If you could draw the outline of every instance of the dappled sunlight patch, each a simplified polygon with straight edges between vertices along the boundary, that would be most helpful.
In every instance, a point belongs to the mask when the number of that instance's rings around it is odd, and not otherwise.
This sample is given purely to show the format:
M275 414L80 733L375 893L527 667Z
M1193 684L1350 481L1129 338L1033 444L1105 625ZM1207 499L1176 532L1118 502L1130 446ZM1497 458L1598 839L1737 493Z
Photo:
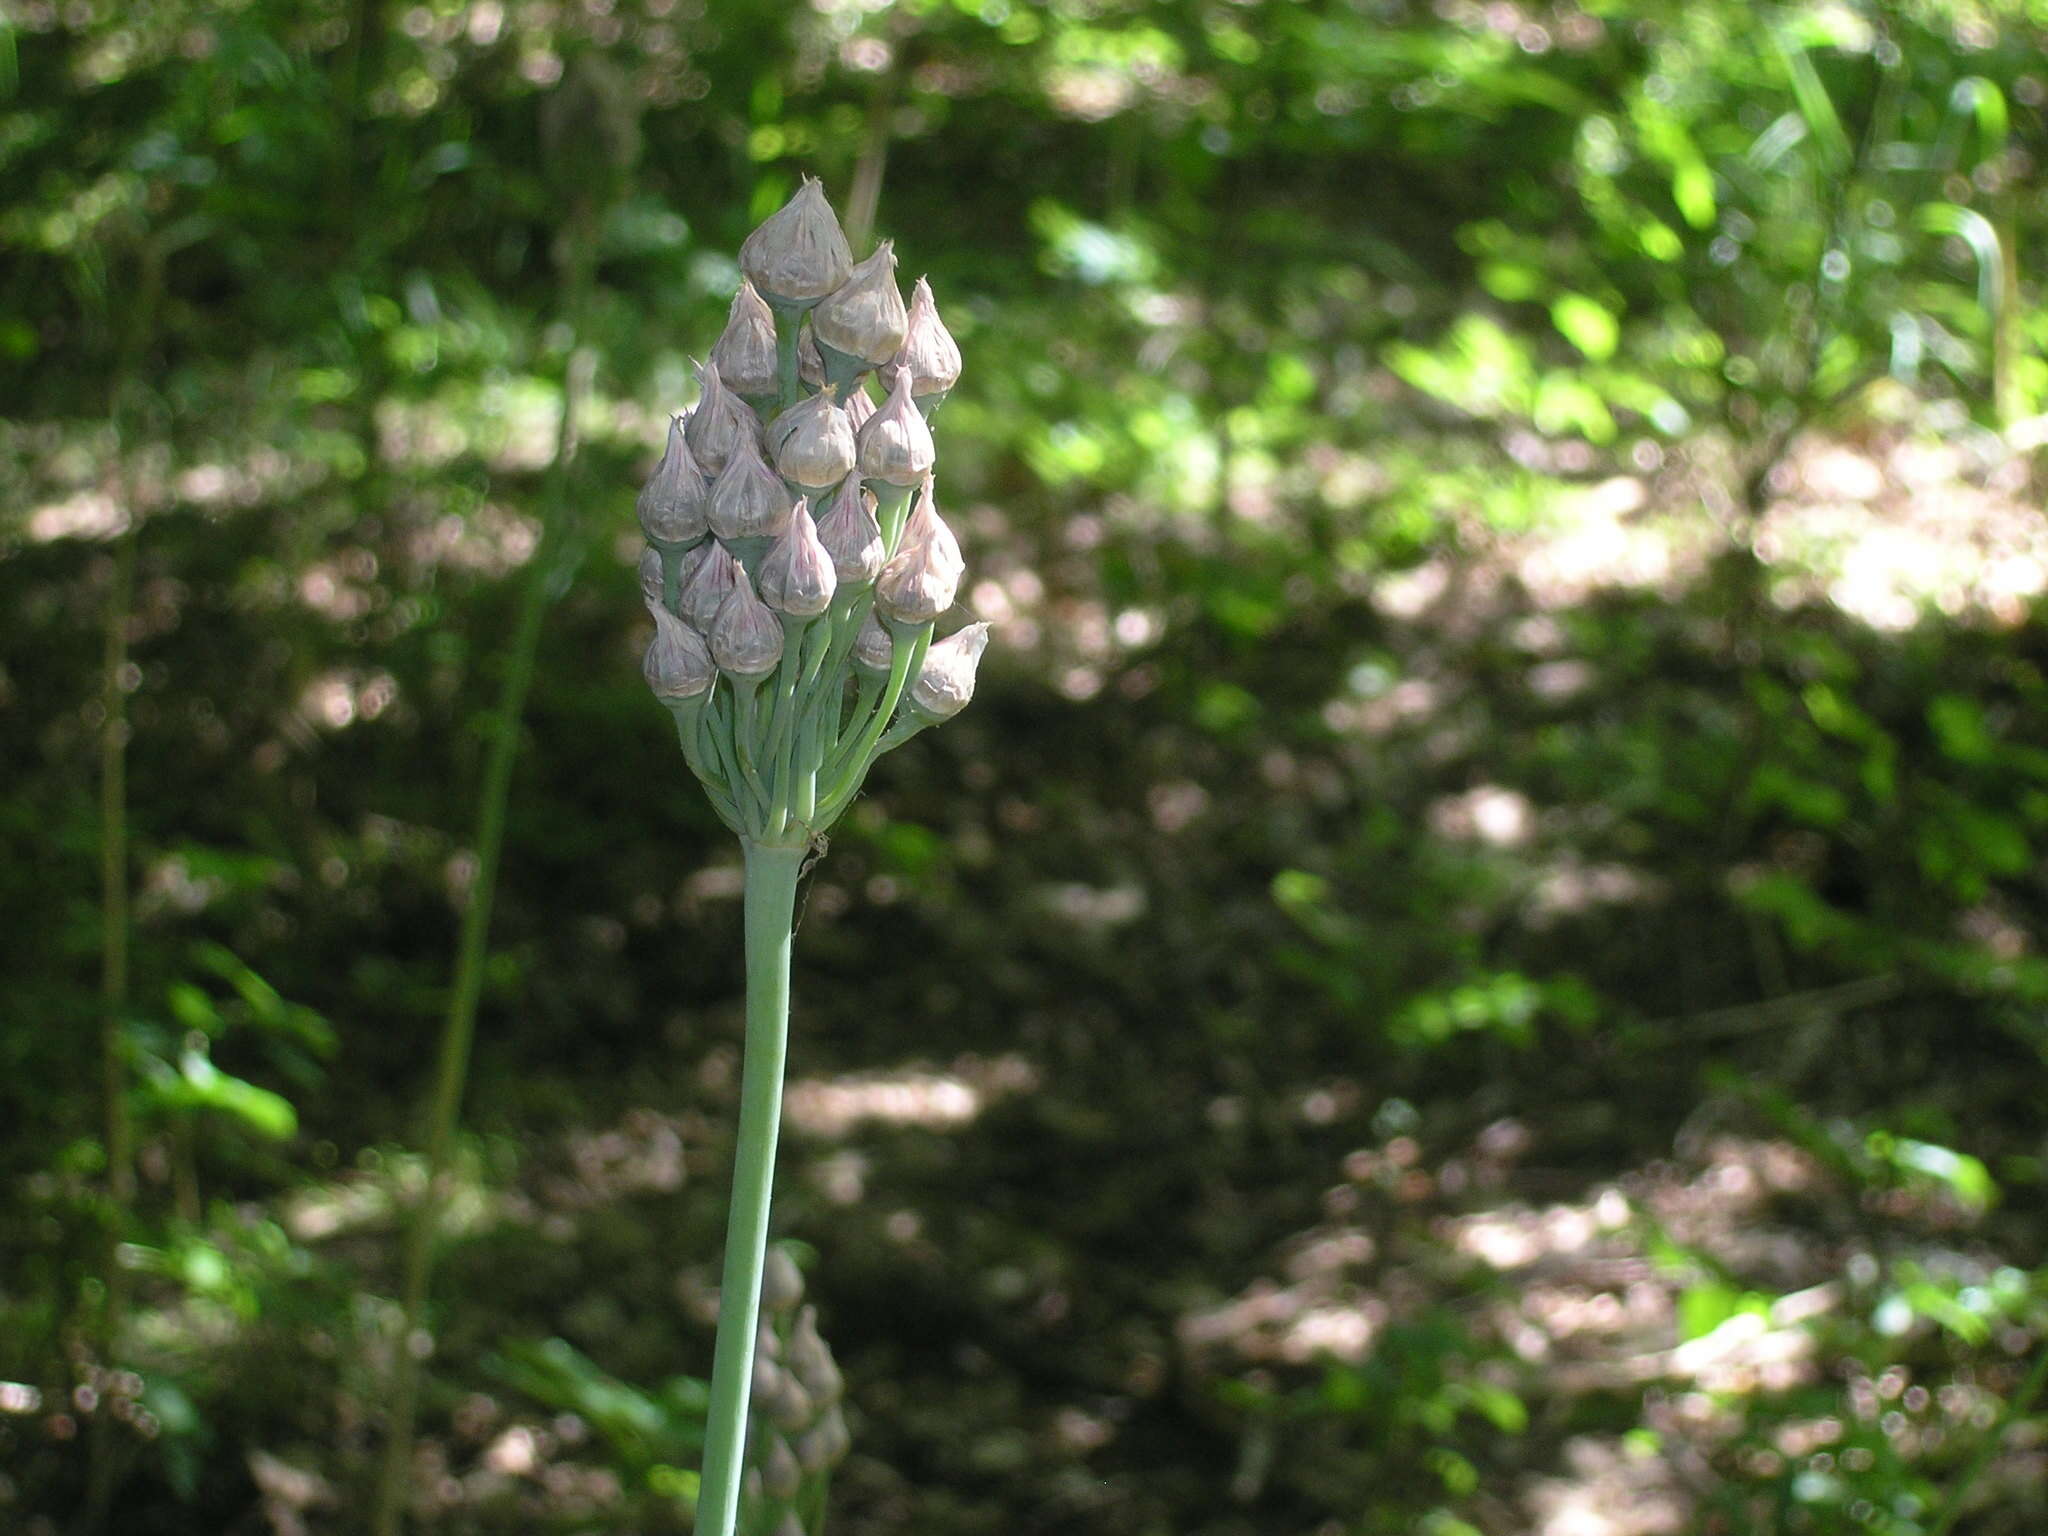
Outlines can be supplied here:
M1801 441L1787 460L1778 495L1754 532L1755 549L1774 572L1774 597L1787 604L1820 599L1880 631L1902 631L1932 612L2010 627L2021 622L2048 587L2048 527L2029 500L2026 464L1983 441L1903 436L1859 447L1817 438Z
M995 1099L1037 1088L1038 1070L1020 1056L1006 1055L987 1059L965 1059L949 1072L910 1070L848 1074L829 1078L798 1078L789 1084L784 1097L784 1121L798 1134L822 1138L840 1138L866 1125L952 1130L973 1122Z

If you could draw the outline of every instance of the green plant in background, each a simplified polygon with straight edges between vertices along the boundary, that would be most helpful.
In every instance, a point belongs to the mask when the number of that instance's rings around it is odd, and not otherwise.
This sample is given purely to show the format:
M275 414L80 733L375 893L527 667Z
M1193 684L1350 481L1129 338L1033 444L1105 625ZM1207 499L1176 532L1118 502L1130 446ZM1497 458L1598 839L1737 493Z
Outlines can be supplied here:
M582 340L574 340L565 358L554 450L540 501L540 541L529 562L501 678L498 706L487 726L487 753L478 805L475 883L462 919L454 977L440 1040L427 1125L427 1183L407 1226L402 1259L401 1331L394 1354L394 1383L374 1524L379 1536L392 1536L402 1527L416 1409L419 1353L442 1199L441 1185L451 1159L486 968L489 930L522 715L535 670L542 620L578 555L569 522L578 405L588 390L595 359ZM623 195L641 146L629 85L603 58L588 54L548 103L540 124L547 178L565 214L553 251L560 278L559 303L573 339L588 320L602 215Z
M648 684L673 714L685 759L744 851L747 1024L740 1121L697 1528L724 1536L735 1530L786 1050L793 903L800 874L879 756L968 703L988 627L974 623L934 643L934 624L951 608L964 567L958 543L939 515L932 490L935 450L927 419L959 377L960 355L922 282L907 308L897 289L890 241L857 265L819 182L807 179L789 203L750 235L739 254L746 277L708 365L696 409L670 425L665 453L637 504L650 549L642 564L643 593L657 625L644 662ZM877 406L865 381L879 370L888 398Z

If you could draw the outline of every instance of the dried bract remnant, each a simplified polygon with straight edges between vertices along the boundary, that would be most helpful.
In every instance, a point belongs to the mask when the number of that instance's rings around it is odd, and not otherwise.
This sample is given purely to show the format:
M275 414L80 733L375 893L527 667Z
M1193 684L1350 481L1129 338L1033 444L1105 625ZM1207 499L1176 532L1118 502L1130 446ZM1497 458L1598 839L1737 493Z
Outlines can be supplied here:
M846 282L854 266L849 246L818 179L805 177L798 191L785 206L750 234L738 253L742 270L765 299L793 304L809 304L827 296Z

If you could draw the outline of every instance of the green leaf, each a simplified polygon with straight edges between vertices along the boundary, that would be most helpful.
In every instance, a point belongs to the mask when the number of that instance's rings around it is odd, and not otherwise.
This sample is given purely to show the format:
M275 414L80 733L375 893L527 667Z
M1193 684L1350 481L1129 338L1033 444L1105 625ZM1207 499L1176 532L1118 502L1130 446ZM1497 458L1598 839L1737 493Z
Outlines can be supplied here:
M1686 222L1694 228L1704 230L1713 227L1717 214L1717 201L1712 173L1702 160L1690 160L1679 163L1672 172L1672 198Z
M1551 308L1553 322L1560 333L1592 361L1605 361L1613 355L1619 340L1619 324L1613 312L1584 294L1567 293L1554 301Z

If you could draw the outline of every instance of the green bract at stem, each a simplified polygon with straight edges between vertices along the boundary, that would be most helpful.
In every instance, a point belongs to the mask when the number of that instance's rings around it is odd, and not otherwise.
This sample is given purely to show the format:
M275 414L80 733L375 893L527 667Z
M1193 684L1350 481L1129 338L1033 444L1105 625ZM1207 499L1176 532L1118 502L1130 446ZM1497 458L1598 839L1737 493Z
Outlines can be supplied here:
M697 1525L700 1536L732 1536L736 1528L745 1437L787 1047L790 957L795 891L808 847L766 846L744 837L745 874L746 1034L738 1132Z

